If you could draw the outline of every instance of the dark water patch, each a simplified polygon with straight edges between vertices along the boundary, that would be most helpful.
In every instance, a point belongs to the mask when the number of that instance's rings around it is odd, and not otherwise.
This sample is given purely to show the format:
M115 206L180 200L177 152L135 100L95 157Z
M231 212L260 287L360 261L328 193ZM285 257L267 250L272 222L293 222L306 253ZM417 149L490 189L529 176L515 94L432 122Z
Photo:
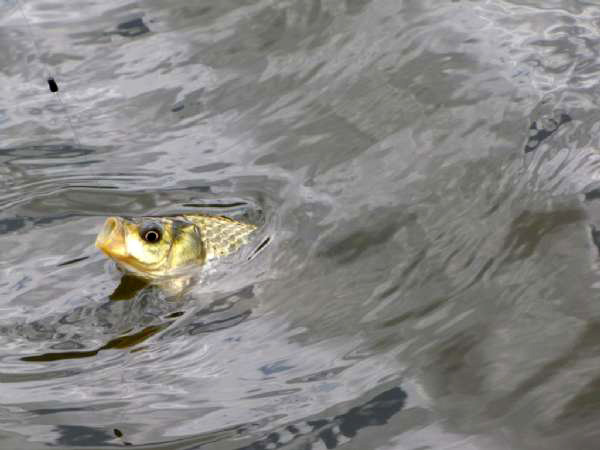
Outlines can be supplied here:
M345 0L347 14L354 15L360 14L366 6L370 3L371 3L371 0Z
M319 174L327 172L366 151L376 143L376 138L365 132L361 128L344 117L332 107L319 105L319 116L310 121L304 120L294 127L294 132L284 136L277 145L278 151L257 158L255 164L261 166L279 166L291 172L302 170L307 170L307 179L311 180ZM263 131L264 135L261 139L268 142L273 139L271 129L278 130L289 125L283 121L273 123ZM295 151L298 147L302 147L302 151ZM324 153L323 148L330 149ZM337 130L333 134L331 130Z
M481 326L460 332L441 341L436 348L434 359L425 369L425 378L428 379L429 390L437 396L455 395L459 393L469 393L469 395L476 395L484 392L483 378L476 368L480 361L479 344L485 333L485 327Z
M510 252L508 256L509 260L521 259L529 257L534 254L542 239L553 232L565 226L580 222L586 219L585 211L578 209L565 209L563 210L541 212L529 211L524 211L512 221L509 231L505 239L504 246Z
M93 46L101 43L110 44L112 36L118 36L126 38L135 38L149 34L151 30L141 17L137 17L118 24L116 28L109 31L104 31L100 28L97 28L90 31L72 32L69 37L79 45L84 46ZM112 25L106 24L104 29L108 28L112 28ZM100 20L96 26L101 25L101 21Z
M263 374L267 376L292 369L293 366L288 365L283 361L276 361L267 365L262 366L258 368Z
M401 222L383 224L368 230L357 231L335 243L328 245L325 249L320 251L319 255L323 257L335 259L341 264L346 264L351 262L362 256L367 251L387 243L399 230L409 222L414 222L416 219L416 214Z
M458 107L476 103L485 97L486 93L480 93L475 90L467 96L452 96L453 90L448 86L457 86L470 81L472 72L478 70L478 62L476 58L467 52L455 51L438 52L424 49L422 52L410 53L413 58L409 63L401 67L393 66L386 68L386 78L391 85L403 92L409 87L409 91L421 105L428 106L427 112L432 116L442 106ZM436 71L422 70L428 67L438 67ZM406 119L413 121L414 117Z
M30 412L41 415L58 414L56 413L67 412L77 412L84 411L87 409L85 408L63 408L51 409L47 408L49 409L34 409L30 410Z
M600 230L594 225L590 225L590 231L592 243L595 245L598 250L600 256Z
M426 305L413 311L408 311L403 313L399 315L388 319L384 321L381 325L384 328L392 327L396 327L408 320L415 320L420 318L427 317L431 314L437 309L444 305L449 300L446 298L442 298L440 299L433 299L428 301Z
M254 285L248 285L234 292L215 299L207 308L199 310L197 314L200 315L209 312L220 312L229 310L232 306L237 305L240 301L249 300L255 298Z
M59 414L69 412L103 411L108 410L113 408L123 406L123 402L111 402L109 403L104 403L89 405L85 407L66 407L44 408L30 409L29 411L37 414L44 415Z
M3 234L15 232L27 227L40 227L57 223L62 223L66 220L83 217L81 214L68 213L52 216L35 217L19 216L0 219L0 235ZM67 265L68 263L58 264L60 265Z
M106 445L110 445L114 438L111 434L101 429L80 425L57 425L54 430L59 436L54 446L68 446L92 448Z
M171 111L173 112L177 112L181 111L185 108L185 104L182 102L178 102L172 107Z
M258 394L251 395L244 398L248 400L257 399L265 399L275 397L279 397L294 394L301 392L301 389L282 389ZM274 377L267 377L264 379L274 379Z
M199 116L201 114L206 114L205 95L206 91L205 87L200 87L199 89L189 92L179 101L174 104L171 108L171 112L178 113L177 116L180 120L188 119L195 116ZM204 149L204 154L209 154L214 152L215 150L210 148Z
M0 373L0 383L17 383L32 382L45 381L53 379L59 379L73 377L77 376L82 372L80 368L73 368L69 369L65 369L44 371L33 372L29 373L25 372L19 373Z
M170 324L165 324L149 326L138 332L128 335L120 336L111 340L106 344L96 350L84 351L56 352L24 357L20 360L27 362L45 362L92 357L97 355L100 351L110 349L126 349L138 345L164 329Z
M309 383L321 381L334 378L350 367L351 366L343 366L321 371L300 377L287 380L287 384L304 383Z
M557 422L579 422L583 421L588 422L593 420L595 424L600 416L600 375L590 381L584 384L573 397L562 408L562 410L557 418Z
M232 166L232 164L228 163L218 162L214 162L216 163L213 163L201 166L194 167L194 168L190 171L194 173L213 172L217 172Z
M590 225L590 236L592 239L592 244L594 244L598 250L598 255L600 255L600 230L594 225Z
M531 152L537 149L542 142L557 132L560 127L566 123L571 122L572 120L571 116L565 113L557 113L551 116L544 116L532 122L529 128L529 136L524 149L525 154Z
M591 358L598 354L600 350L600 323L596 322L589 322L573 344L568 352L559 355L552 360L544 364L537 370L523 381L507 395L488 404L488 411L492 417L499 417L505 415L511 410L519 407L519 403L528 395L539 387L544 385L550 380L555 378L574 365L577 360Z
M115 289L109 297L109 299L113 301L130 300L134 298L140 291L149 285L149 281L133 275L126 274L121 277L119 285Z
M25 227L27 220L22 217L15 217L17 218L12 218L0 219L0 234L3 234L15 231Z
M187 327L186 330L189 335L195 335L222 330L235 326L248 319L252 313L250 309L239 314L221 319L195 323Z
M173 319L187 315L177 327L172 327L165 329L164 333L160 336L160 340L170 340L174 338L183 336L187 334L194 335L216 332L232 328L247 320L252 314L252 310L248 308L247 301L254 298L253 286L249 286L230 294L210 300L207 305L192 311L176 311L166 316Z
M584 197L585 201L592 201L600 199L600 187L594 187L584 192Z
M88 351L68 352L47 353L39 355L30 356L21 358L22 361L27 362L48 362L66 360L71 359L86 358L96 356L100 350L101 349L96 350Z
M150 32L150 30L144 22L142 18L137 18L121 23L117 27L117 29L114 33L119 35L123 37L129 37L127 38L137 37Z
M302 448L310 449L314 447L320 448L324 445L328 449L336 448L347 443L364 429L384 425L404 407L408 395L399 387L394 387L375 396L363 404L352 408L345 413L337 416L312 419L288 425L280 429L269 433L263 438L247 446L239 447L239 450L264 450L276 448L288 448L294 444L300 444Z
M51 159L53 164L60 164L60 159L69 159L89 156L94 154L96 150L92 148L65 144L58 144L56 145L37 145L18 147L10 147L0 148L0 158L7 158L6 161L10 161L27 162L33 160L37 161L41 159Z

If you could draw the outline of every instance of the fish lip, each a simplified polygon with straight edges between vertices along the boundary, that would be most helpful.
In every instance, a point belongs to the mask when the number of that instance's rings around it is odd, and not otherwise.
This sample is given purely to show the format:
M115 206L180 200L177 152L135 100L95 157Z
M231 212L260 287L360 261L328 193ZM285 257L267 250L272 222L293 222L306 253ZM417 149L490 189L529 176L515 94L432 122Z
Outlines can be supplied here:
M124 237L124 233L123 220L118 217L108 217L105 222L101 231L98 235L95 242L95 246L110 257L118 260L125 259L129 256L127 250Z
M95 242L95 246L116 263L121 268L127 272L147 278L153 278L148 267L138 264L135 258L128 252L125 238L126 232L126 220L120 217L113 216L106 219L102 229L99 233Z

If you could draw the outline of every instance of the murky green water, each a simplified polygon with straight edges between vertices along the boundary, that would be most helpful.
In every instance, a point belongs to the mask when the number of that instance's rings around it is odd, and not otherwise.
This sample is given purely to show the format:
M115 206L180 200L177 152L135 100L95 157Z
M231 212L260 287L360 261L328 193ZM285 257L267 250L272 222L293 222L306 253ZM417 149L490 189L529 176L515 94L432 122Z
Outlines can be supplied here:
M600 7L584 1L236 0L170 2L166 0L58 2L46 0L0 1L0 331L0 447L4 449L99 448L130 445L156 449L596 449L600 435L600 323L599 276L600 219L598 170ZM244 254L207 272L199 285L182 299L168 299L159 289L120 284L121 273L92 246L106 215L165 215L195 211L229 214L262 225L254 247L269 241L253 259ZM47 76L57 80L61 97L48 93Z

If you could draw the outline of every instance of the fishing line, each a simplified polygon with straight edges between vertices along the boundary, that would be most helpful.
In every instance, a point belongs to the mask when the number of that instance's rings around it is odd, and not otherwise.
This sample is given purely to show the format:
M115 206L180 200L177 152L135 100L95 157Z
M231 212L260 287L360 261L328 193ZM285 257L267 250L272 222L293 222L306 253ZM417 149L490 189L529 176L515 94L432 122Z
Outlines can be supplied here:
M81 147L81 143L79 137L74 127L66 105L62 100L59 90L58 84L51 72L48 64L43 62L41 58L41 52L35 39L32 25L27 16L20 0L15 0L21 14L25 21L28 34L33 44L34 51L39 62L44 66L46 78L48 85L49 91L55 95L58 102L61 105L62 111L67 120L70 129L73 135L75 142Z

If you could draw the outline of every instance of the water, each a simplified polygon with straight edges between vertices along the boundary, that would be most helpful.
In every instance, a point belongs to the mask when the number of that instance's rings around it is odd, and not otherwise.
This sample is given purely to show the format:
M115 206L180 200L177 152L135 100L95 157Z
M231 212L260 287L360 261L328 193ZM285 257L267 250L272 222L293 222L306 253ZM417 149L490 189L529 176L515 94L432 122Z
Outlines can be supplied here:
M0 119L0 446L7 449L98 448L130 445L156 449L566 449L595 449L599 438L600 316L598 260L600 240L598 129L600 6L577 0L399 1L395 0L169 1L162 0L62 2L20 1L29 29L16 1L0 1L1 106ZM215 267L191 293L174 301L156 288L140 289L120 281L121 275L92 245L107 215L173 214L192 211L224 213L260 224L261 252ZM59 82L60 99L48 92L47 76Z

